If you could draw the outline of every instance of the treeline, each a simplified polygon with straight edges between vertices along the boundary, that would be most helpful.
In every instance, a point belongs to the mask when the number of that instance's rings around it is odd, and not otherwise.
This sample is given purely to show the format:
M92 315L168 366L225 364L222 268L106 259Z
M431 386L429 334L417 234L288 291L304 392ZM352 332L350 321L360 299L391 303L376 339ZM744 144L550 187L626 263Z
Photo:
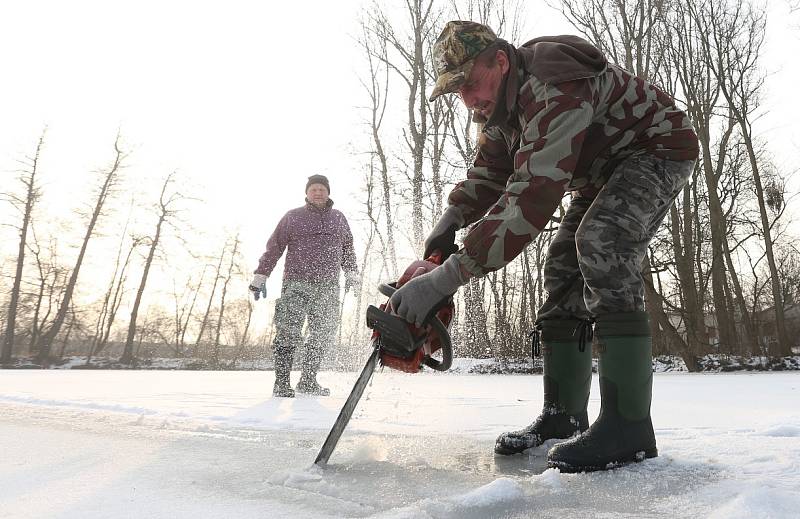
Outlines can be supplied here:
M33 151L22 159L14 182L6 182L5 200L13 210L11 221L6 223L17 231L16 257L4 256L0 271L5 286L11 287L0 295L2 340L0 347L0 365L11 365L15 358L25 358L46 366L67 354L84 356L88 365L97 357L110 357L122 364L135 365L137 355L151 355L157 350L164 356L201 358L210 366L219 365L221 361L262 354L269 337L263 331L258 337L250 325L254 307L242 288L246 274L239 235L234 233L222 239L216 252L211 254L191 250L215 235L209 232L200 233L203 239L197 240L191 224L184 215L199 200L185 193L186 187L176 172L164 174L154 193L142 193L124 171L129 155L117 135L109 164L90 175L89 199L74 201L75 208L66 221L53 221L53 213L41 205L45 189L42 180L42 156L46 153L47 135L44 131ZM127 205L122 197L127 193L135 193ZM236 287L237 298L231 296L232 282ZM63 248L76 250L66 256Z

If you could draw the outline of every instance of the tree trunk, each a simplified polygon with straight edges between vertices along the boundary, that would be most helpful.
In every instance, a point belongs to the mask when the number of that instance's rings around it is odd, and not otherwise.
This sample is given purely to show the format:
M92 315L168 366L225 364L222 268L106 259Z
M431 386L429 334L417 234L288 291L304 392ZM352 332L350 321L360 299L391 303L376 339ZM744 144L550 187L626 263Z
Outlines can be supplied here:
M782 295L783 291L773 247L774 242L772 237L771 224L767 211L766 203L759 165L754 150L748 122L739 110L735 108L735 113L744 137L754 181L759 209L761 229L764 239L764 244L771 278L770 282L774 304L775 319L778 350L777 354L781 356L792 356L792 342L789 338L786 327L785 306Z
M125 364L130 364L134 361L133 350L133 346L139 309L149 274L161 236L162 228L171 213L169 206L172 201L174 201L174 196L170 196L169 199L165 199L165 194L167 189L173 178L173 173L167 176L163 185L159 200L159 214L154 235L151 241L149 251L144 266L143 272L131 312L130 321L123 353L120 359L120 363Z
M714 168L711 162L710 137L706 135L700 141L703 151L702 169L706 183L710 213L712 248L711 274L712 288L712 293L721 349L725 349L736 343L733 319L728 310L729 306L725 293L727 283L724 253L726 236L726 223L723 209L718 194L718 187Z
M224 317L227 289L228 285L231 280L240 242L238 234L234 239L228 271L223 284L219 311L216 325L214 345L214 351L212 361L215 366L217 366L219 362L219 352L222 324Z
M38 172L38 163L44 140L44 131L39 139L28 176L21 180L26 189L26 193L23 204L22 219L15 274L10 297L2 350L0 354L0 363L9 364L12 358L15 336L16 319L25 257L25 251L28 229L32 219L33 210L40 193L36 184L36 176Z
M214 298L216 293L216 289L220 278L221 268L224 257L226 246L224 245L218 261L217 267L216 268L214 282L212 286L212 291L210 295L205 313L201 323L201 325L194 347L194 356L198 357L198 350L206 327L209 319Z
M678 209L674 204L670 211L673 252L676 264L676 270L678 281L681 291L683 306L682 318L686 328L686 351L688 355L697 356L707 349L709 343L705 325L704 312L698 292L693 265L695 254L693 223L693 217L690 207L690 189L688 185L683 192L683 228L681 233L681 220Z
M39 344L38 358L40 362L47 359L53 342L60 331L69 308L76 285L79 273L91 238L102 211L104 205L112 189L116 182L123 155L119 147L120 136L118 135L114 143L115 153L115 159L109 171L105 173L94 208L85 233L76 262L66 286L65 292L53 322L46 332L42 334Z

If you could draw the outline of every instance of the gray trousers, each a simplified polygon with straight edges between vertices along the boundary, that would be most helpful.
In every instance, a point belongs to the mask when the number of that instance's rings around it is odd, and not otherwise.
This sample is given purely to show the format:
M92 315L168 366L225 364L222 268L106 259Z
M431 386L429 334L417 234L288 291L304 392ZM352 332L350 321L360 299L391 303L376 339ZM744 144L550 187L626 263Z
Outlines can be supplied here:
M276 378L285 376L287 380L292 367L295 350L302 342L303 324L308 323L302 367L304 377L315 377L326 349L332 341L338 325L339 315L339 286L337 281L320 282L291 281L286 279L283 284L281 297L276 301L275 314L276 335L273 344L275 362Z
M672 161L645 154L629 158L618 166L595 198L574 197L549 248L544 268L543 281L547 296L538 313L536 320L570 318L584 319L603 314L644 310L644 282L640 268L649 244L676 198L691 177L695 161Z

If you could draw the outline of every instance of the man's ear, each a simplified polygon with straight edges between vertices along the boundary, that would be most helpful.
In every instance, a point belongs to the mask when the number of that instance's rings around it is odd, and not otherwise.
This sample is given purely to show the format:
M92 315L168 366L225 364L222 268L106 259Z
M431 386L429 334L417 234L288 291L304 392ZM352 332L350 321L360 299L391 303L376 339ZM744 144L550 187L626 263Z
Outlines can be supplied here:
M508 57L504 50L497 50L495 58L496 63L500 66L502 74L505 74L508 70L510 66Z

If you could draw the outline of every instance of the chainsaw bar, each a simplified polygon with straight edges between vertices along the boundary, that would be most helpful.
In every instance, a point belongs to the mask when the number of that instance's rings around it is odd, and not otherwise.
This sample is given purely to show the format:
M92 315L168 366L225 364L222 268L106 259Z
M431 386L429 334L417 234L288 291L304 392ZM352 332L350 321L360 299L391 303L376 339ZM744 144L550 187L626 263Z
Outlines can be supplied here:
M340 438L351 418L357 404L361 398L366 387L376 367L380 350L380 337L376 337L373 342L373 350L338 416L313 464L321 466L326 465Z

